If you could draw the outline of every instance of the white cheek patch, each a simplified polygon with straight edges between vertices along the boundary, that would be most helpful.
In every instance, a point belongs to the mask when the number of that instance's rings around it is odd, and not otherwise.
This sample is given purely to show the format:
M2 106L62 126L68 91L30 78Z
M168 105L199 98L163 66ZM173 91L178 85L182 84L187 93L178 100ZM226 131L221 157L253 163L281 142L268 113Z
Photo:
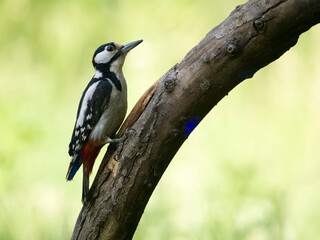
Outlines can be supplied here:
M116 52L115 51L111 52L109 52L105 50L101 52L96 55L94 61L99 64L100 63L105 63L109 62L111 58L115 55Z

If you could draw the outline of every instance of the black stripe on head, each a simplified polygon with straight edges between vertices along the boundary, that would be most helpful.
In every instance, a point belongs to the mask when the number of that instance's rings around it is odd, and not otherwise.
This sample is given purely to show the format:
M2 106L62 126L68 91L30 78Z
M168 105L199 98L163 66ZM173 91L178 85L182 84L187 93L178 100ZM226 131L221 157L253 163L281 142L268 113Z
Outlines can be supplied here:
M99 53L105 50L105 47L109 45L113 46L115 49L116 47L114 43L114 42L112 42L104 44L97 48L93 55L92 59L92 63L95 67L96 63L95 64L94 59L98 53Z

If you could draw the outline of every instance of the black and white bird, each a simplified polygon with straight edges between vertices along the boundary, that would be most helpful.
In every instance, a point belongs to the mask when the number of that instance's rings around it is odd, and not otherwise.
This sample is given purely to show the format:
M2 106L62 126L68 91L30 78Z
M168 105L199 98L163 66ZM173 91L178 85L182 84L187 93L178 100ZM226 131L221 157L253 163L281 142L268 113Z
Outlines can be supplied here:
M102 45L95 51L92 59L92 63L95 69L95 74L83 92L79 105L75 124L69 148L69 153L71 160L66 177L68 181L72 179L83 163L83 186L82 201L86 202L89 189L89 176L92 170L96 158L100 150L106 143L110 143L114 141L113 137L120 126L126 114L127 108L127 85L122 70L126 55L128 52L143 41L139 40L123 45L113 42Z

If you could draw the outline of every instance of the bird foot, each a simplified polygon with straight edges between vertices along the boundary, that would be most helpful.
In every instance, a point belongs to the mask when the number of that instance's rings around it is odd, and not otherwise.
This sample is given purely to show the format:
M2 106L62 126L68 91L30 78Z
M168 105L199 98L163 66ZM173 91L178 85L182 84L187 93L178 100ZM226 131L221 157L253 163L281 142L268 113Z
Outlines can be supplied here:
M118 162L119 156L123 148L123 146L125 141L134 130L135 133L135 129L131 128L127 128L122 136L119 138L112 139L108 137L106 140L106 143L113 143L117 144L117 148L114 154L114 160Z

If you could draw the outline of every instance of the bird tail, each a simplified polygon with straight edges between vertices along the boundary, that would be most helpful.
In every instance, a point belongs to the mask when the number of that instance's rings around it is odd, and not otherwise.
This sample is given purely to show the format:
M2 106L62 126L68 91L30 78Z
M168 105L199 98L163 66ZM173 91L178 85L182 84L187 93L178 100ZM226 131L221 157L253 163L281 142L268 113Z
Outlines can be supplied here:
M87 168L83 167L83 176L82 193L82 201L83 205L84 203L85 205L88 200L89 186L89 176L86 171L86 169Z
M88 199L89 187L89 176L92 170L95 160L99 153L103 145L101 144L97 144L94 142L87 142L83 147L82 151L76 155L72 157L66 177L67 181L71 181L78 170L81 166L83 163L83 186L82 197L82 201L85 205Z
M72 180L74 176L82 164L81 154L78 154L72 158L70 163L66 177L67 181L68 181Z

